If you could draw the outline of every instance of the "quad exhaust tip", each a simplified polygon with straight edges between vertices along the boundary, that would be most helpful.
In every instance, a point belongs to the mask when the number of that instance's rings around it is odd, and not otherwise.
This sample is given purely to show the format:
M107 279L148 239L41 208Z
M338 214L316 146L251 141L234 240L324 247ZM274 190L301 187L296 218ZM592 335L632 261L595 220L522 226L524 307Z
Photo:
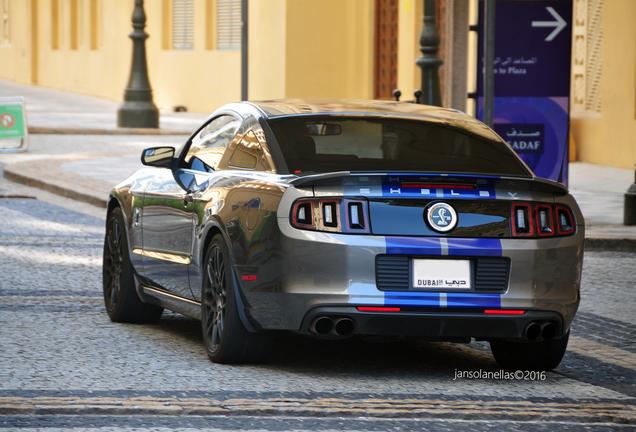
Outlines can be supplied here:
M330 335L341 337L348 337L354 334L356 328L356 324L352 319L344 317L333 318L328 316L322 316L314 319L311 324L309 329L311 333L323 336Z

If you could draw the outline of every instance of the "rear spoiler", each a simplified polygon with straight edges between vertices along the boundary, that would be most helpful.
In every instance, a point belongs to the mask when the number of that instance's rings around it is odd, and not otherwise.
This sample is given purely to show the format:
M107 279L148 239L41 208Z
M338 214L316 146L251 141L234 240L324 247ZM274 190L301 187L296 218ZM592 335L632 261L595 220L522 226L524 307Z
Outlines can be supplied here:
M316 181L333 179L346 177L351 176L351 172L347 171L339 171L341 172L336 172L320 174L304 176L298 178L290 181L290 185L291 184L296 187L311 185L315 184Z
M354 176L384 176L393 174L389 172L383 173L369 173L359 172L341 171L336 172L303 176L290 181L290 184L296 187L308 186L312 186L318 183ZM569 193L568 187L562 183L547 179L538 177L526 178L521 179L517 177L501 177L500 180L525 181L535 184L539 188L547 189L551 192L557 194L565 194ZM423 173L411 173L414 175L426 175ZM408 173L400 173L400 175L404 175ZM479 177L477 174L475 177Z

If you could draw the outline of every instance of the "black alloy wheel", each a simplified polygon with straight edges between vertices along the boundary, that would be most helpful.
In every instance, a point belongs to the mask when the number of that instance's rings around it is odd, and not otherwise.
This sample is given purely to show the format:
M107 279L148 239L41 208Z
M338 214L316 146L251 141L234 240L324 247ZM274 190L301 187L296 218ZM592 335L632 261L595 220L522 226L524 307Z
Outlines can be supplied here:
M236 363L258 363L264 361L269 355L272 345L272 334L266 331L250 332L244 326L239 315L230 255L224 237L218 233L209 244L205 256L202 274L201 308L202 332L207 354L213 362L229 364Z
M210 353L217 353L220 347L225 323L226 301L226 280L225 261L220 246L217 244L213 243L209 250L206 268L202 302L204 310L204 315L203 329L208 349Z
M120 300L122 296L122 288L121 283L123 268L123 248L122 229L116 217L111 217L107 227L104 248L103 273L105 306L110 314L117 309Z
M163 308L150 304L141 301L136 291L133 269L129 256L127 239L123 215L120 208L115 208L108 217L104 244L103 261L103 291L106 310L111 320L115 322L144 323L156 322L162 316Z

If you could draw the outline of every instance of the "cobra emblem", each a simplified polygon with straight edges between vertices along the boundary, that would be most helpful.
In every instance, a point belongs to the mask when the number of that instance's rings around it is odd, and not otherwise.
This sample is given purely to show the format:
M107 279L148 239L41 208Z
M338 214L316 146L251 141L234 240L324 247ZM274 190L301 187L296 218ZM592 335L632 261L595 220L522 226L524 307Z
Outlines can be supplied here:
M428 206L424 211L424 219L430 228L438 232L448 232L457 226L458 221L458 217L456 212L451 205L443 202L437 202Z
M438 217L439 215L440 220L438 223L438 225L447 225L448 223L446 220L446 216L447 211L445 208L441 208L438 212Z

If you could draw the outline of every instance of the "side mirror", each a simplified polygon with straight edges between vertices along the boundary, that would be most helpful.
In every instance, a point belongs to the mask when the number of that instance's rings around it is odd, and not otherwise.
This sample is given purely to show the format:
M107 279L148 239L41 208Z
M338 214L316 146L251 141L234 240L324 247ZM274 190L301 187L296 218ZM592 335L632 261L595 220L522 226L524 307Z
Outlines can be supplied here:
M175 153L175 149L172 147L157 147L143 150L141 157L141 163L148 166L157 167L168 167L171 163Z

